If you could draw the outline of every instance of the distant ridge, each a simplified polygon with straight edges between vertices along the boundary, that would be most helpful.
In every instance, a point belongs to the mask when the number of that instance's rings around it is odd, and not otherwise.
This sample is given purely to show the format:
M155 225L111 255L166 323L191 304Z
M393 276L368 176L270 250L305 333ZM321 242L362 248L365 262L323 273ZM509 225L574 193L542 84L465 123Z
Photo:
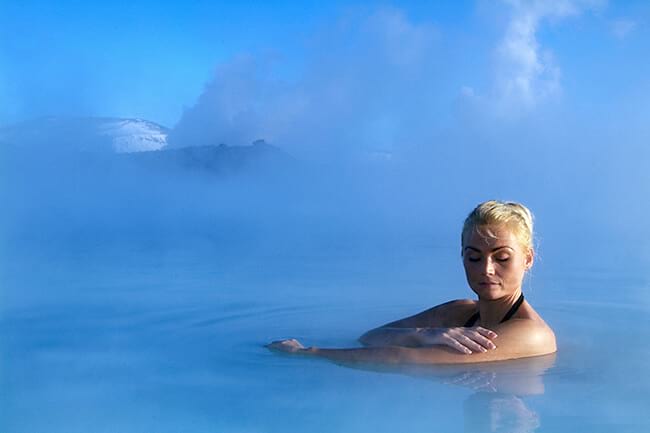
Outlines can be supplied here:
M77 151L107 153L127 153L157 150L167 147L168 128L150 121L142 119L96 117L63 117L49 116L22 122L0 129L0 144L28 150L46 150L50 152L63 151Z
M288 169L296 163L292 157L280 149L267 143L263 140L258 140L247 146L230 146L223 144L160 149L159 151L143 152L123 156L137 164L151 169L170 170L179 170L208 173L216 175L224 175L242 172L263 172L278 169Z
M129 165L137 171L157 171L161 173L198 174L207 174L219 177L240 173L244 174L282 172L296 166L295 160L282 150L260 139L247 146L230 146L225 144L169 147L166 140L170 130L153 122L142 119L88 117L42 117L0 129L0 146L25 161L57 161L56 165L67 162L85 170L115 162L123 166Z

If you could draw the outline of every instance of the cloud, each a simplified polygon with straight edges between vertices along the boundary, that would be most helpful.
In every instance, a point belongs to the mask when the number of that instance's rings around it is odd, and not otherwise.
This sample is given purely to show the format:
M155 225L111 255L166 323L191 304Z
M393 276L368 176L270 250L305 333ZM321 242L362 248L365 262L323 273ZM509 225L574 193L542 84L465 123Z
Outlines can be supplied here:
M205 88L196 105L185 111L181 120L170 136L170 143L196 145L227 143L236 145L247 144L262 136L269 138L273 131L268 128L275 123L264 120L274 116L273 107L279 103L281 87L281 83L273 81L265 71L269 65L251 56L242 55L225 64L219 66L212 81Z
M547 21L555 21L578 15L589 9L599 8L604 5L604 1L554 0L503 0L510 8L511 13L503 38L497 48L497 69L494 98L502 113L516 112L522 109L531 109L544 100L558 95L561 91L561 69L556 63L552 52L548 49L544 49L536 37L540 26Z
M383 8L368 14L350 13L317 33L307 46L308 54L297 79L280 79L276 72L277 59L273 57L240 56L219 67L195 106L188 108L168 138L172 146L223 143L242 146L260 137L299 153L307 150L312 153L339 155L371 151L391 152L397 144L409 140L436 121L435 96L442 85L440 56L435 55L439 38L438 30L427 23L415 23L399 10Z
M613 34L616 38L620 39L624 39L637 28L637 22L629 19L619 19L612 22L610 27Z
M416 21L397 9L383 8L367 13L350 13L333 22L326 23L321 30L310 37L299 73L292 79L284 78L278 71L279 57L243 55L219 66L195 105L187 110L168 138L172 146L225 143L231 145L246 145L261 137L299 157L307 156L316 159L342 159L346 156L381 155L382 161L401 154L411 157L424 148L430 156L448 152L451 146L443 144L452 129L467 131L495 131L502 127L501 120L542 111L538 109L546 101L553 101L561 92L561 70L551 51L539 42L538 33L541 26L584 13L603 4L599 1L504 1L506 22L502 34L487 45L479 45L479 49L491 48L496 60L493 69L478 56L471 72L461 57L477 48L447 37L429 23Z

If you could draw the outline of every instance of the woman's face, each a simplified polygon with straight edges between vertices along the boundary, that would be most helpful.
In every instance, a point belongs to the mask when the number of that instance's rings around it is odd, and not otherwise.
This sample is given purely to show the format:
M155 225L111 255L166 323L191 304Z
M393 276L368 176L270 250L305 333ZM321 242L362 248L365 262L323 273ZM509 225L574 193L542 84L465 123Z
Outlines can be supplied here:
M472 289L481 299L492 300L499 299L505 296L511 295L521 288L522 281L525 273L533 264L533 253L524 249L512 231L506 227L488 227L487 230L473 230L467 235L463 249L463 262L468 283ZM490 232L493 236L488 235Z

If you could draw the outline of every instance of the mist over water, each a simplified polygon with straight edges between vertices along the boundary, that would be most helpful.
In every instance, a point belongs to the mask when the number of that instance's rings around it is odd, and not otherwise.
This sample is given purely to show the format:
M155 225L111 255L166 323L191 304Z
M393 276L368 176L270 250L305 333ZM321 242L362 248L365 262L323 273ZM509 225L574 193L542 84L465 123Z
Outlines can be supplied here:
M535 213L542 252L559 238L599 250L614 241L636 239L641 257L648 259L648 236L637 226L648 210L647 151L626 137L620 140L588 131L558 132L578 123L557 120L558 124L504 126L500 132L480 129L442 133L425 146L393 152L389 159L377 159L374 155L332 162L335 149L325 162L306 158L292 158L284 165L255 168L238 174L214 175L202 170L157 170L116 155L55 151L57 143L47 143L47 149L25 152L4 149L2 178L2 236L10 243L59 241L64 246L93 241L160 242L223 239L222 247L231 248L243 243L284 244L291 242L316 248L322 243L333 244L405 239L418 243L441 242L456 246L463 218L476 203L491 198L523 201Z

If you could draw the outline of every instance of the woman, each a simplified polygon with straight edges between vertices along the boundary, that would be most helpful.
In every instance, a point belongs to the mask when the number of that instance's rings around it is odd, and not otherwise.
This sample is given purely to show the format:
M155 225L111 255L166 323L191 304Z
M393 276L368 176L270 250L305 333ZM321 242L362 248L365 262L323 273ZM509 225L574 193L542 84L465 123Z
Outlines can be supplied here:
M463 263L469 287L478 295L478 300L455 300L432 308L412 316L392 322L367 332L359 338L365 348L338 349L306 348L295 339L276 341L267 346L271 349L291 353L318 356L341 362L360 362L438 364L472 363L504 360L549 354L556 351L555 335L551 329L524 298L521 285L525 274L532 266L534 261L532 213L524 206L513 202L487 201L477 206L466 218L461 237Z

